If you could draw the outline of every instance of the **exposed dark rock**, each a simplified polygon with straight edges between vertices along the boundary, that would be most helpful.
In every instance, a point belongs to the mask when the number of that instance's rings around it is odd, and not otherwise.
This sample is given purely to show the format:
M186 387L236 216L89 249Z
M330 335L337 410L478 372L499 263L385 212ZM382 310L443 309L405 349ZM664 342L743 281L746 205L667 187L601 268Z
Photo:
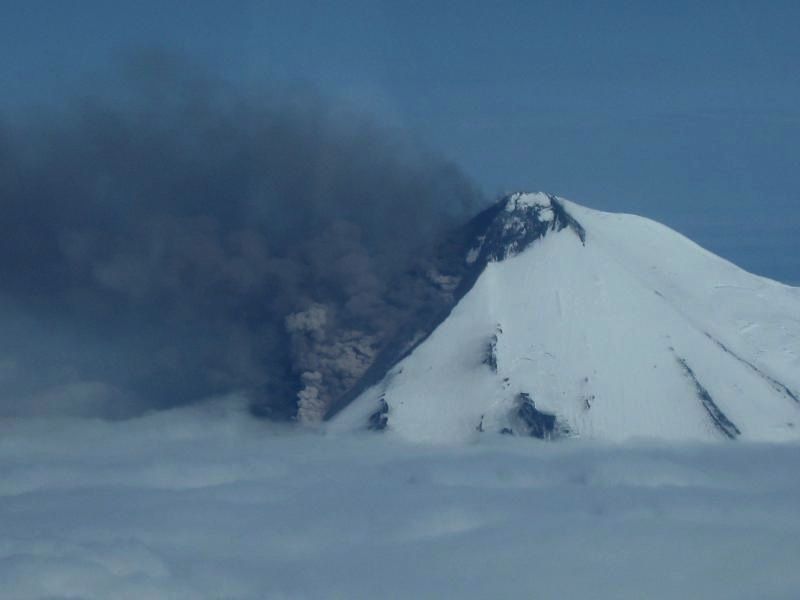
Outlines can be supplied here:
M550 440L569 433L568 428L558 422L555 415L538 410L529 393L521 392L516 397L514 407L510 416L512 427L505 427L500 430L500 434L523 435L545 440Z
M550 195L551 205L556 216L555 225L559 231L569 226L576 234L584 246L586 242L586 232L582 225L568 213L560 202L554 196Z
M497 337L494 334L486 344L484 351L484 355L482 363L488 366L493 373L496 373L498 368L496 351Z
M585 230L566 210L554 196L548 196L549 206L523 203L524 195L512 194L502 201L502 210L497 213L496 217L489 225L473 251L477 250L476 262L484 264L490 261L500 261L520 253L535 241L546 235L547 231L560 231L569 227L574 231L585 246Z
M496 331L496 333L491 336L486 344L484 350L482 363L488 366L493 373L496 373L498 369L497 354L496 350L499 337L498 336L502 333L502 329L498 324Z
M721 433L730 439L734 439L741 434L740 430L727 417L718 407L709 393L706 389L700 382L686 360L676 355L676 359L686 375L694 384L697 395L715 426Z
M516 401L515 416L520 428L524 429L527 435L541 439L550 439L556 430L556 417L551 414L542 412L536 409L535 404L528 393L523 392L518 395Z
M379 400L379 408L369 416L368 423L368 430L381 431L387 428L388 422L388 417L389 407L383 396Z

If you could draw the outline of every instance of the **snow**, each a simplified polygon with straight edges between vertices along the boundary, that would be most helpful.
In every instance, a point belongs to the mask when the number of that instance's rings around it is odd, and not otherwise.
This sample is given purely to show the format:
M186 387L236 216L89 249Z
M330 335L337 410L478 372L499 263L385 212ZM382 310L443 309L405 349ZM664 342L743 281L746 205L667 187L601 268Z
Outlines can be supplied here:
M714 423L713 412L718 411L741 432L740 440L783 441L800 439L800 290L744 272L662 225L637 216L601 213L559 198L563 206L586 230L585 246L572 230L552 231L516 256L489 264L449 317L378 385L363 394L330 424L331 431L359 429L382 397L389 406L389 435L416 442L466 442L484 434L477 430L498 431L507 426L514 400L521 392L530 394L538 409L552 413L577 437L616 441L639 438L686 441L725 439L728 435ZM536 206L539 212L550 198L543 194L512 195L507 206ZM502 331L496 343L496 373L483 360L488 342L499 327ZM712 402L698 396L704 389Z
M508 213L523 213L531 211L535 212L539 220L543 222L552 222L555 216L551 204L550 196L542 192L534 193L516 193L509 196L505 209Z
M505 210L508 212L513 212L522 209L538 207L546 210L550 210L551 204L549 196L541 191L534 193L514 193L509 198Z
M476 444L457 446L408 445L377 434L318 435L253 421L236 398L118 422L74 419L0 420L0 596L13 600L80 598L87 600L158 598L180 599L447 598L673 599L792 599L800 585L800 514L797 510L800 483L796 475L800 445L691 445L548 443L506 436L485 436Z

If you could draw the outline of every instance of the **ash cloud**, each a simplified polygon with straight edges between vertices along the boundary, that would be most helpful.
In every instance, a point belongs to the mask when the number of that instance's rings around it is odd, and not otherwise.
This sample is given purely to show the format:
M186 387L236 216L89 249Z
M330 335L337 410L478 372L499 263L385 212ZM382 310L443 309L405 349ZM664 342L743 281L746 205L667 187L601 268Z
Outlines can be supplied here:
M170 60L152 59L128 65L121 84L34 114L0 117L0 411L0 415L64 413L122 417L232 391L246 392L259 414L313 420L357 379L388 338L414 308L413 285L404 285L410 263L424 254L439 234L481 201L475 187L456 167L395 132L390 132L307 91L271 90L248 94Z

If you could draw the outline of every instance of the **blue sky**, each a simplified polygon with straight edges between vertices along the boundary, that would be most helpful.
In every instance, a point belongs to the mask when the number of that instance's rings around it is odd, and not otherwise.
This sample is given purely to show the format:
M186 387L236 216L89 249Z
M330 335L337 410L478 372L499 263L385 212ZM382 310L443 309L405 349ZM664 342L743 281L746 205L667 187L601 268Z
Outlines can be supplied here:
M800 44L797 40L799 2L391 2L342 0L338 2L57 2L4 2L0 11L0 82L3 108L58 102L113 66L122 53L151 48L179 52L235 83L256 84L272 81L309 84L370 114L385 124L406 129L462 166L490 194L515 189L543 189L597 208L640 213L664 222L751 271L800 285Z

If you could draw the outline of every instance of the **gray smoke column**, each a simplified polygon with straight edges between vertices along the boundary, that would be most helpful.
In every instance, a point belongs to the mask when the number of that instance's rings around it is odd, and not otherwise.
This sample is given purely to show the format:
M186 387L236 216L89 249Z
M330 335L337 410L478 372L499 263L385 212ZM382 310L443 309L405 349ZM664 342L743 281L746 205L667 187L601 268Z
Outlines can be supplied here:
M111 93L87 94L56 109L0 118L0 390L0 415L66 413L121 417L232 391L247 392L259 414L316 420L330 401L354 382L415 303L403 285L409 263L426 252L438 235L481 201L475 188L456 167L397 133L387 131L310 93L284 90L245 94L166 59L138 62Z

